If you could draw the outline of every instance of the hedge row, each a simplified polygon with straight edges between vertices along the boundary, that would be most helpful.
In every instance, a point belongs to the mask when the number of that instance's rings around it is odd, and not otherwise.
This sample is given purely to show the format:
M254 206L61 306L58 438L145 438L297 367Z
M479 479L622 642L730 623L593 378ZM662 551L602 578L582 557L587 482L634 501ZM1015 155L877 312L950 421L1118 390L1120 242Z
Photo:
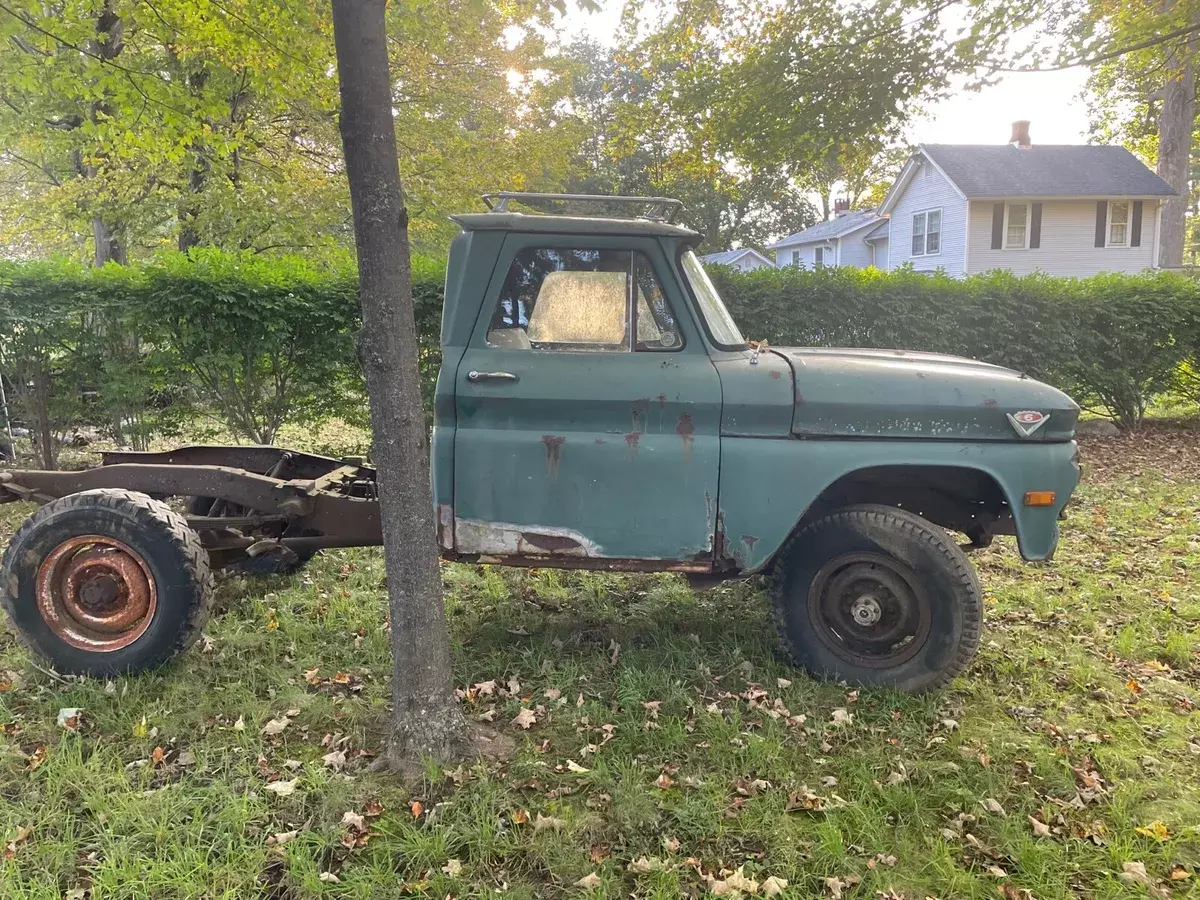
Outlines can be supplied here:
M749 338L764 338L777 345L812 345L915 349L956 354L1012 367L1066 389L1083 405L1135 428L1154 396L1173 390L1200 400L1200 283L1180 274L1106 275L1074 280L1038 275L1018 277L1001 271L959 279L941 275L850 269L804 270L789 268L740 273L720 268L713 277L734 316Z

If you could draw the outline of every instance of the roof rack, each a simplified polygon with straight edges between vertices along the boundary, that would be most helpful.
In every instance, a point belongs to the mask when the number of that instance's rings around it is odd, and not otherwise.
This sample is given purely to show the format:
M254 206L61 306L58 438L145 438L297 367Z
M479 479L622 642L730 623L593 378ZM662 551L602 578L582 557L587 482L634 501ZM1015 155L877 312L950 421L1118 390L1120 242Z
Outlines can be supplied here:
M481 198L491 212L510 212L509 202L528 203L542 201L579 202L627 206L644 206L648 208L645 212L633 217L672 223L683 206L682 201L674 198L609 195L519 192L502 191L484 194Z

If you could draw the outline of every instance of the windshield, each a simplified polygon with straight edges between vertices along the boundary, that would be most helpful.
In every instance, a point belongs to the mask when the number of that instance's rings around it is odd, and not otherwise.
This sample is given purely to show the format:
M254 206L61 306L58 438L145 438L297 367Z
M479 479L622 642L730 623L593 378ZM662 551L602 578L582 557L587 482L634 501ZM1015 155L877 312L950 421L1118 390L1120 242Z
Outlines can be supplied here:
M710 335L715 344L724 349L739 349L745 346L745 340L729 313L699 260L691 250L682 255L682 267L700 309Z

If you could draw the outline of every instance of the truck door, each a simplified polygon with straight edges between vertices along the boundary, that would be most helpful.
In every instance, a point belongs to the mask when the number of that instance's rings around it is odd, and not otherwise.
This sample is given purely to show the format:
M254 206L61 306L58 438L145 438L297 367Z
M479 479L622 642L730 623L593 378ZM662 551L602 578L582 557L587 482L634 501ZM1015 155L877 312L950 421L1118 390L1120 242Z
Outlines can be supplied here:
M516 234L508 235L467 351L457 369L454 469L454 544L457 553L549 564L620 566L704 571L710 569L716 524L721 384L659 244L654 240Z

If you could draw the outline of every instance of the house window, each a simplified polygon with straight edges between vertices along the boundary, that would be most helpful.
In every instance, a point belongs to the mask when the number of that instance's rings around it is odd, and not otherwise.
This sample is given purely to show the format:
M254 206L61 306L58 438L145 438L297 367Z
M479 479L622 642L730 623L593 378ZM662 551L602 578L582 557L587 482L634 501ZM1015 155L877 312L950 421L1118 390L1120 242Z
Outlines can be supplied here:
M1006 208L1005 248L1025 248L1028 244L1028 232L1029 208L1027 204L1008 204Z
M941 222L941 209L923 211L913 215L912 244L912 256L918 256L935 255L940 253Z
M801 255L799 250L792 250L791 253L791 265L797 267L801 266Z
M824 252L825 248L819 246L814 249L814 265L817 269L823 267L825 263L824 258Z
M1130 213L1130 204L1126 201L1115 201L1108 204L1109 217L1108 228L1108 246L1125 246L1129 243L1128 232Z

